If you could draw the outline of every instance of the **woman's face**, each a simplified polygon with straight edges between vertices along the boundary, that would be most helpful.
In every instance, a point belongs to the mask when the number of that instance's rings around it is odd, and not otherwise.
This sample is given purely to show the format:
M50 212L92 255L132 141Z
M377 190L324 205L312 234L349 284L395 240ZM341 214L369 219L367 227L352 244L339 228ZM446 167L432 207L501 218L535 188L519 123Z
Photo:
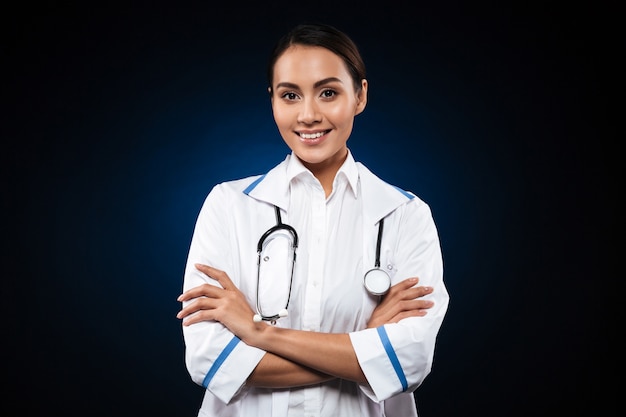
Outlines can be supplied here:
M338 170L347 155L347 141L352 131L354 117L365 109L367 94L367 81L362 79L362 88L358 95L355 91L353 81L342 59L326 48L297 45L289 48L279 57L274 66L271 102L274 118L280 133L287 145L314 174L329 169Z

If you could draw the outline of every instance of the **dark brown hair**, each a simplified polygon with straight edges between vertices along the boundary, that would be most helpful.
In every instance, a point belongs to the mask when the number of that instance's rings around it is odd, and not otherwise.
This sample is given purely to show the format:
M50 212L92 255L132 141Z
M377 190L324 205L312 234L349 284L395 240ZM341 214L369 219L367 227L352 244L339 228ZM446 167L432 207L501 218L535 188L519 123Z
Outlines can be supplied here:
M267 77L271 93L273 82L273 73L275 64L279 57L290 47L294 45L316 46L326 48L340 57L344 62L350 74L357 92L361 90L361 81L366 78L366 72L364 62L360 53L354 41L343 32L331 26L323 24L301 24L295 27L282 37L278 41L270 55L267 71Z

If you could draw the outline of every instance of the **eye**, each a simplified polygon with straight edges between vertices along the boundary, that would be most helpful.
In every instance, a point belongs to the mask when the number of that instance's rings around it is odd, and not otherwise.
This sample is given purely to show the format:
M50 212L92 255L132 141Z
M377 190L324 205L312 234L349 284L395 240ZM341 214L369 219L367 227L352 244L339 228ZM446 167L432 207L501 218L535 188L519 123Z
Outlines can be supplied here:
M297 94L291 91L289 91L282 94L281 97L282 98L288 101L294 101L298 99L299 97Z
M337 93L335 90L331 89L326 89L321 92L321 97L326 99L330 99L337 95Z

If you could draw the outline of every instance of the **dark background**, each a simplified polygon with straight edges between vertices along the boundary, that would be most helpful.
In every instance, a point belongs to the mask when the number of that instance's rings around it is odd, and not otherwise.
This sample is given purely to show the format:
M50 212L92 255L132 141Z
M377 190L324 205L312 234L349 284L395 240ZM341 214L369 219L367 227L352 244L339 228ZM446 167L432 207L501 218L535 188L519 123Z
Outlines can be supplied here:
M183 268L194 222L206 194L215 183L267 171L288 153L272 121L265 77L266 57L278 36L302 21L324 21L348 32L361 48L369 71L370 92L367 110L358 118L349 145L355 157L389 182L414 192L431 205L440 232L451 304L440 334L433 372L416 392L421 417L595 415L618 409L617 384L610 375L621 377L612 346L619 346L618 280L617 247L622 247L617 198L622 191L614 100L619 102L616 57L624 55L615 12L604 5L494 2L306 2L301 5L272 1L218 4L179 2L163 7L151 2L106 3L34 2L3 13L2 238L3 408L21 416L196 416L203 390L190 381L183 363L184 346L177 314Z

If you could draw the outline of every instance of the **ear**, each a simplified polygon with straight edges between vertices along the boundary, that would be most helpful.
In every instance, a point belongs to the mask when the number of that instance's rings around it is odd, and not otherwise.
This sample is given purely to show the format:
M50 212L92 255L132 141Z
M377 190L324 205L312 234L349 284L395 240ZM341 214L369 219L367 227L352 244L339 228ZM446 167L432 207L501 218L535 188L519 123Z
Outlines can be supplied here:
M268 85L267 90L270 99L270 103L273 107L273 94L271 86L269 86Z
M355 115L357 115L364 111L365 108L367 103L368 83L366 79L362 79L361 82L361 88L357 95L357 103L356 108Z

